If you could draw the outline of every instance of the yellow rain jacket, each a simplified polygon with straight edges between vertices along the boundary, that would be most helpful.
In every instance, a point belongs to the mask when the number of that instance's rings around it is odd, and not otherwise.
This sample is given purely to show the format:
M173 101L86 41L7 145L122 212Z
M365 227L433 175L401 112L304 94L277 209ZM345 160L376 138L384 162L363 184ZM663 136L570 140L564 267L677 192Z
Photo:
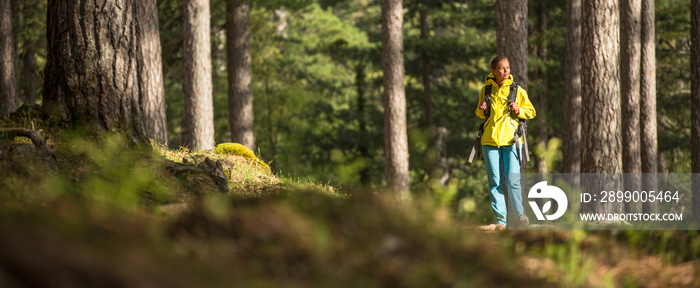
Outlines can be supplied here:
M485 122L483 134L481 138L482 145L487 145L500 147L514 144L514 134L518 127L519 123L509 112L508 105L508 101L510 90L510 86L513 82L513 76L511 75L506 79L500 88L495 80L495 76L491 73L486 78L486 85L491 85L491 101L490 116ZM525 90L521 86L517 90L516 102L520 110L520 114L516 117L528 120L536 117L536 112L534 107L530 101ZM485 85L481 90L478 105L485 101ZM478 117L485 119L484 111L477 107L475 112Z

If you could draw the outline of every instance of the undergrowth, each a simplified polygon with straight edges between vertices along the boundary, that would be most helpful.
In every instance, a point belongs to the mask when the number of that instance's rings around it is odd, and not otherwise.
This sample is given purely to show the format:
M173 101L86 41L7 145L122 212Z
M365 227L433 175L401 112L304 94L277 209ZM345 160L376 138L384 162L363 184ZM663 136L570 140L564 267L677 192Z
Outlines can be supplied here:
M26 161L19 164L1 160L0 230L0 286L76 286L229 287L233 285L247 287L539 287L571 286L586 287L697 285L696 273L700 243L696 231L514 231L486 233L475 230L467 212L455 213L445 197L432 198L429 194L401 203L380 190L348 195L334 187L305 178L280 178L244 157L168 148L161 144L137 145L116 134L89 136L47 127L57 158L58 172L42 168L41 161ZM192 185L166 168L175 165L197 166L207 158L221 163L228 181L228 191L196 191L204 185ZM21 141L17 139L0 140L3 153ZM475 203L460 203L468 213ZM17 155L31 159L31 152Z

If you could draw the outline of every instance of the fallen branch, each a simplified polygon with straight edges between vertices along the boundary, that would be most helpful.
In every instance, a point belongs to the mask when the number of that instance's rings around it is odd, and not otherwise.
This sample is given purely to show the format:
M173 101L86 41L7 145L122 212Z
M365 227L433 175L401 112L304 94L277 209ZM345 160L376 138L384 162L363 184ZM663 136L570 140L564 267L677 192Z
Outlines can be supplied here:
M55 160L55 154L52 148L48 146L45 142L41 137L42 129L38 130L32 130L21 128L0 128L0 134L7 134L13 136L18 136L25 137L29 138L37 149L45 156L49 156Z

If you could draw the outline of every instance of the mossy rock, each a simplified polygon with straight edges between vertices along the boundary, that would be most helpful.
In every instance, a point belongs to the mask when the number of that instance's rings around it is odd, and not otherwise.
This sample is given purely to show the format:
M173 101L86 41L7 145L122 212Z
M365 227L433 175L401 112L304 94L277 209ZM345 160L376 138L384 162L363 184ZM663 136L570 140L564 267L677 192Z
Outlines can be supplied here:
M244 157L246 160L250 161L252 160L254 164L265 169L266 171L270 172L270 167L265 163L257 158L252 150L245 146L241 144L237 143L222 143L217 145L214 151L215 154L232 155Z

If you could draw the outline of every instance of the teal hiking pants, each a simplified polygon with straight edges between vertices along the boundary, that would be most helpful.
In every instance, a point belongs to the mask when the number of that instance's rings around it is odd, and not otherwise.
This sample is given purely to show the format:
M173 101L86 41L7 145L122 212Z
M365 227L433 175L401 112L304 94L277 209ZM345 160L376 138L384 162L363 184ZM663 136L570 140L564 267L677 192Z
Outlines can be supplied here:
M496 147L496 146L483 145L482 147L490 191L490 199L493 212L498 224L502 224L506 225L507 211L503 189L503 181L504 177L508 189L510 205L510 209L516 212L518 217L524 213L522 202L520 175L520 165L516 145Z

